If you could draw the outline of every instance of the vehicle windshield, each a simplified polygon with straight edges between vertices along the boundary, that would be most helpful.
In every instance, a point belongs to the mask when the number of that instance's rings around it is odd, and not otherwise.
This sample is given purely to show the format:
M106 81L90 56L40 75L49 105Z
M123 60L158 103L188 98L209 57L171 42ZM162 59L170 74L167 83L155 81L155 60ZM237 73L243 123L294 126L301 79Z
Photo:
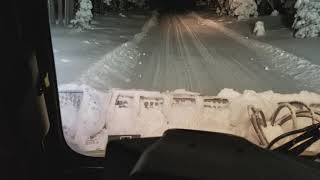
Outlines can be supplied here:
M285 0L279 1L257 0L83 0L48 0L48 11L51 30L59 93L63 129L65 138L70 147L80 153L92 156L104 156L107 142L116 139L150 137L161 136L166 129L179 128L228 133L243 137L260 146L265 147L276 137L291 130L302 128L317 122L320 109L320 59L320 2L316 0ZM309 152L320 149L320 145L316 144Z

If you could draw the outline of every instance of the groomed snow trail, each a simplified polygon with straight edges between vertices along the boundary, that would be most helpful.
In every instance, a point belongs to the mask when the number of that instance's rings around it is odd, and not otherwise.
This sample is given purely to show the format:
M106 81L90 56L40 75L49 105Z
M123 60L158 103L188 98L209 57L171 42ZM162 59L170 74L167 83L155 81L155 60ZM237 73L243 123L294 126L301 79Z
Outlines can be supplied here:
M135 75L130 83L131 88L139 89L165 91L167 90L184 89L205 94L214 95L224 88L231 88L240 91L247 89L251 89L257 91L271 90L282 93L288 93L297 92L304 89L309 90L307 87L301 86L293 79L271 68L269 68L271 61L264 56L259 51L255 51L242 44L215 28L204 24L191 14L168 14L161 17L159 26L150 32L150 36L143 41L140 46L143 52L146 52L147 56L142 57L135 69Z
M162 16L158 27L156 18L151 19L143 32L135 36L134 40L124 44L105 56L102 60L90 67L81 79L81 85L72 84L60 86L60 101L64 131L67 142L76 150L85 154L103 156L109 135L141 135L141 137L153 137L162 135L165 130L173 128L195 129L208 131L229 133L244 137L256 143L249 119L247 108L249 104L263 110L268 120L280 102L300 101L319 109L319 95L305 91L298 93L301 90L314 90L308 88L284 73L281 69L273 68L274 61L281 61L273 52L283 52L271 46L259 45L258 41L243 40L245 37L214 24L199 19L193 14L168 14ZM271 91L282 93L295 93L297 94L279 94ZM271 49L269 53L266 48ZM261 91L265 92L255 93Z

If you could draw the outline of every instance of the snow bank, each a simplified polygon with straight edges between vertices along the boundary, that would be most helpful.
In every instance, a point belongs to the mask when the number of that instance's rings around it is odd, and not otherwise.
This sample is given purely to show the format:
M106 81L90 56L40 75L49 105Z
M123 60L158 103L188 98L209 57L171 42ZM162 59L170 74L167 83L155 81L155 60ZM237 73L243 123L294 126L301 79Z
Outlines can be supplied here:
M256 0L229 0L230 14L234 16L237 16L238 20L247 19L253 16L255 17L258 16L257 5L255 1Z
M309 2L309 0L298 0L295 5L296 10L297 8L297 12L295 15L295 20L292 27L295 31L294 36L299 38L314 37L318 37L320 34L320 2Z
M320 92L320 66L312 63L308 60L304 58L299 57L291 53L285 51L279 48L273 46L269 44L245 37L238 33L226 27L211 20L202 19L201 17L194 13L193 12L193 16L199 20L197 21L204 22L201 24L205 24L214 28L222 32L248 48L261 53L260 56L265 58L263 61L263 65L269 69L280 71L282 74L287 75L298 81L299 86L305 89L312 89L313 91Z
M138 45L145 36L146 36L150 29L157 25L158 20L158 16L157 12L153 12L152 16L145 24L142 29L142 32L135 35L134 39L123 44L104 56L102 59L90 67L87 72L84 73L80 79L82 84L86 84L97 89L102 90L107 90L113 87L122 87L127 84L131 82L131 77L133 77L133 69L136 65L140 56L143 56L143 53L139 52Z
M263 110L268 120L275 110L279 102L297 101L301 101L309 105L320 103L320 95L306 91L296 94L279 94L269 91L259 93L249 90L240 93L230 89L224 89L216 96L202 96L198 93L188 92L184 90L179 90L171 92L164 92L136 90L121 90L113 89L105 93L100 92L86 86L70 85L66 85L59 88L60 94L60 98L64 131L66 139L71 146L80 152L84 152L104 149L109 135L139 135L146 137L160 136L166 129L176 128L193 129L228 133L244 137L257 144L256 135L252 134L250 121L247 109L248 105L252 105ZM66 92L79 92L84 92L81 97L75 98L70 95L66 96ZM69 99L65 97L73 97Z
M135 35L134 42L138 44L144 37L148 34L149 30L157 25L158 25L158 23L159 13L157 11L153 11L152 13L152 17L146 22L142 28L142 32Z

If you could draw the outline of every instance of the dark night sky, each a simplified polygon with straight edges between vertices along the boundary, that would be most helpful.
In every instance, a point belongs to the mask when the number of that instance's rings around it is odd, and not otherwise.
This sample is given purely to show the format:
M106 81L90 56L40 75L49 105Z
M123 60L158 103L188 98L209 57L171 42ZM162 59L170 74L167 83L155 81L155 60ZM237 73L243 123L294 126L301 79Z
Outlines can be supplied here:
M150 0L151 5L155 8L166 10L171 9L188 9L193 7L195 3L195 0Z

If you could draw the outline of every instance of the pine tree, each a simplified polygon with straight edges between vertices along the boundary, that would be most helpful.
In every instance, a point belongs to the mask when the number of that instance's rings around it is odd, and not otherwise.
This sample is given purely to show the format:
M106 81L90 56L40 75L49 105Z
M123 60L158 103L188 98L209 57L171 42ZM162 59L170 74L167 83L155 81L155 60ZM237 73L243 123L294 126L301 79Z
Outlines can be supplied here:
M92 11L92 4L90 0L80 0L80 5L79 9L76 13L76 15L75 19L71 20L71 24L76 28L79 30L87 29L91 29L90 23L93 17Z

